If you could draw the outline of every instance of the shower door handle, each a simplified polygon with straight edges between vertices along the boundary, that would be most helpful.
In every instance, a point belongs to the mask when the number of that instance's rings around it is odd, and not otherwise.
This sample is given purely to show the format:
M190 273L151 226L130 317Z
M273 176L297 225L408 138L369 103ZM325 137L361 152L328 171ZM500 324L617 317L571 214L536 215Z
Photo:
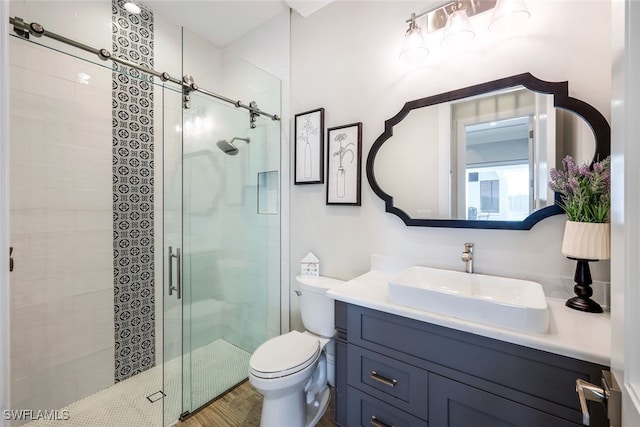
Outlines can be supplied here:
M177 299L181 299L181 255L180 248L176 248L176 254L173 253L173 248L169 246L168 251L168 273L169 277L168 286L168 294L171 296L175 290L177 294ZM173 287L173 258L176 258L176 262L177 270L176 279L177 287Z

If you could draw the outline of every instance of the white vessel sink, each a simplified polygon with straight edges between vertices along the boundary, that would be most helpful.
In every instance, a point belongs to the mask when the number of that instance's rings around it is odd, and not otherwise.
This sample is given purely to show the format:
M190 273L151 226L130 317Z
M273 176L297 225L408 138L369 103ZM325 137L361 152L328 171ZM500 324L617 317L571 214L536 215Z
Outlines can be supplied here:
M418 266L414 266L391 278L388 285L388 302L459 318L532 333L547 333L549 319L547 303L541 285L535 282L494 276L475 274Z

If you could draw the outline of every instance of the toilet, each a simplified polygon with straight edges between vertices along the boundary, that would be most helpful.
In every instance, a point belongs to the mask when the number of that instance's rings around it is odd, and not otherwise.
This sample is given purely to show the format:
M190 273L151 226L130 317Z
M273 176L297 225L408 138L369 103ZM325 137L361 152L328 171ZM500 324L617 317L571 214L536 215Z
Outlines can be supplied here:
M328 385L335 385L334 306L334 300L327 296L325 292L345 282L325 277L307 277L297 276L299 291L295 291L300 297L300 312L306 332L293 331L270 339L258 347L250 358L249 377L250 383L264 396L260 427L313 427L323 415L329 403L330 393Z

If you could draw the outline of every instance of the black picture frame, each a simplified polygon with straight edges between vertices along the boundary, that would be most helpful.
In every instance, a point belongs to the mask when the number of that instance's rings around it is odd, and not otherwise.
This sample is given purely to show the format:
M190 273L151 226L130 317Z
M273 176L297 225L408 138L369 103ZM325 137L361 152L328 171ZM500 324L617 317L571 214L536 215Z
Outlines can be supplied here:
M361 206L362 148L362 123L358 122L327 129L327 172L326 205L348 205Z
M319 184L324 183L324 116L325 112L324 108L315 109L294 115L294 185L307 184Z

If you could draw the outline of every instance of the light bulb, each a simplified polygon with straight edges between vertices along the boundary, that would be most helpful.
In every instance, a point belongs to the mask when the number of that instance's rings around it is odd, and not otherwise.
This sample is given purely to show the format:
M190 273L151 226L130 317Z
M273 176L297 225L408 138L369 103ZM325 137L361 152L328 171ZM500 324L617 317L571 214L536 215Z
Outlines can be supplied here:
M496 6L489 26L489 31L494 32L511 32L520 28L528 21L530 14L523 0L497 0Z
M409 28L406 33L402 49L399 57L402 62L407 63L417 63L427 57L429 50L427 49L425 41L420 28L412 21Z
M448 18L446 24L441 44L442 47L449 48L456 48L462 46L475 37L475 33L472 28L468 15L464 9L460 9L454 11Z
M136 4L132 2L125 2L123 6L128 12L133 14L137 14L141 13L141 8Z

